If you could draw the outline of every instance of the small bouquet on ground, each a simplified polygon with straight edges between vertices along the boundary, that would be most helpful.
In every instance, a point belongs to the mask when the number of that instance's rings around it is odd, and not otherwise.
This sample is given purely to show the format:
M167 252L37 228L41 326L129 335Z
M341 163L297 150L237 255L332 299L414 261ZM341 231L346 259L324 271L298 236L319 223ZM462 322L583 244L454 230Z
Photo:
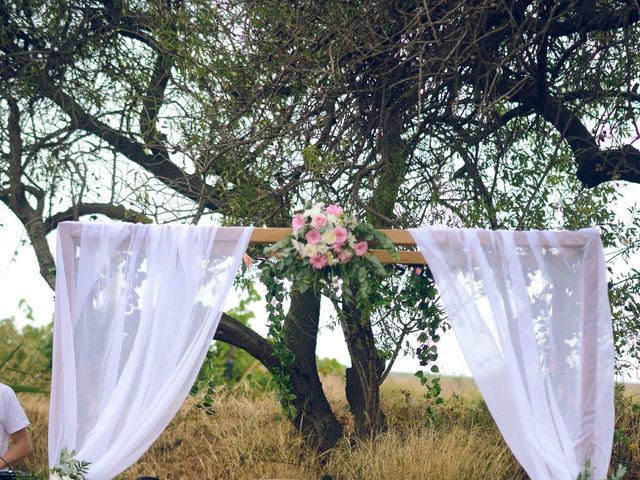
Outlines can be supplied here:
M60 454L60 460L58 465L50 470L49 475L49 480L84 480L88 472L89 462L81 461L76 459L76 450L69 451L65 448L63 448Z
M338 279L345 286L353 285L366 292L368 288L368 279L371 275L383 277L387 274L377 257L368 253L372 247L388 250L392 255L396 255L394 246L388 237L366 222L360 222L352 215L345 213L340 205L333 204L326 207L322 204L315 204L296 214L292 221L292 232L290 236L265 249L265 254L272 257L271 267L263 270L263 280L270 284L274 275L291 280L296 288L303 292L318 282L335 286Z

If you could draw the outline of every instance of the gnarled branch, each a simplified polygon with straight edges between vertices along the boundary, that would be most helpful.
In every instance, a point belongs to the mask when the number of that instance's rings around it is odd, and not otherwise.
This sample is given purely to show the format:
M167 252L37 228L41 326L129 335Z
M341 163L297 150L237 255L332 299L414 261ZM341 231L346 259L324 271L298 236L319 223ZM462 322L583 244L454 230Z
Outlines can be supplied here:
M60 222L76 220L81 216L95 214L103 215L115 220L119 220L132 223L152 223L152 220L144 214L128 209L121 205L116 205L105 203L82 203L73 206L62 212L58 212L44 220L45 233L47 234L54 230Z
M205 207L215 211L219 210L222 206L217 189L205 183L199 176L187 174L167 157L166 150L158 150L147 153L144 146L119 132L90 114L71 96L47 79L42 77L40 85L42 93L49 98L66 113L74 127L95 135L106 142L116 151L151 173L168 186L191 200L198 201L204 199L203 203Z

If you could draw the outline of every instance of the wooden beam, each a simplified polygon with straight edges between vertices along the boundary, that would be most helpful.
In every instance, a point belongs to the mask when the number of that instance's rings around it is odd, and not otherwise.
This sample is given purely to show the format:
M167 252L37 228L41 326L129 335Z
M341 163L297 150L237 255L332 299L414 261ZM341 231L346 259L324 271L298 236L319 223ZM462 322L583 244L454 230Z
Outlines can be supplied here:
M292 228L255 228L250 239L250 243L257 244L272 244L287 237L292 232ZM427 264L419 251L399 251L399 261L394 261L386 250L372 250L371 253L377 256L382 263L419 264ZM406 230L382 229L380 231L386 234L396 246L403 247L415 247L415 243L410 233ZM66 233L78 238L82 231L82 223L76 222L65 222L60 225L65 225L64 229ZM217 240L223 241L219 237ZM136 224L128 224L133 226Z
M285 238L292 233L292 228L256 228L253 232L250 242L254 244L272 244ZM384 250L372 250L371 253L376 256L383 263L418 264L426 264L424 258L420 252L416 251L399 251L399 261L393 260L388 252ZM385 233L396 246L405 247L415 247L416 245L411 235L407 230L387 229L381 229L380 232Z
M283 239L292 233L292 228L256 228L253 232L250 242L256 244L271 244ZM408 230L386 229L378 230L387 235L396 246L417 246Z
M421 253L417 251L398 251L399 257L398 261L393 260L390 254L385 250L371 250L371 253L376 256L377 256L381 263L411 264L420 265L426 265L426 261Z

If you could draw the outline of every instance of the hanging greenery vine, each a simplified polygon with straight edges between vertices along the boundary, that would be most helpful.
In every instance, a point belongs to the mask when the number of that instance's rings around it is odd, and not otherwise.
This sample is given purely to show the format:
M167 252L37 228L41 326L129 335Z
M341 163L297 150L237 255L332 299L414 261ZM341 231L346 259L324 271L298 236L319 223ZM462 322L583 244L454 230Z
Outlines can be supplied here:
M442 317L435 303L435 290L429 272L419 268L389 265L385 267L370 250L375 249L386 250L396 262L400 258L391 240L368 223L358 221L355 217L344 212L341 206L316 204L295 215L292 222L293 231L290 236L264 249L266 260L260 263L261 280L266 287L266 300L269 317L269 338L280 364L274 375L277 394L286 414L291 417L295 416L294 399L288 370L294 359L286 343L284 332L285 304L292 291L303 293L310 290L318 295L323 294L332 300L336 307L342 302L351 303L369 319L411 316L412 331L420 331L421 345L416 352L423 366L437 358L437 330L443 326ZM439 395L439 383L430 383L425 374L420 371L421 379L428 387L428 395ZM385 352L384 347L380 352L383 358L392 357L399 352ZM337 315L341 315L341 309L336 308Z

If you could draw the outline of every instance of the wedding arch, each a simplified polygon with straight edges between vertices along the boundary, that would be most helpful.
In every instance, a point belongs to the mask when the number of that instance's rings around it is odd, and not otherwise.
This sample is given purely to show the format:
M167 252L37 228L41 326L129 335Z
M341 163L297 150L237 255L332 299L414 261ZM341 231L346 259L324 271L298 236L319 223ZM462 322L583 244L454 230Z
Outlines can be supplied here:
M56 305L49 438L49 463L56 466L62 452L75 450L78 459L90 462L88 478L100 480L113 478L138 459L164 429L187 396L215 332L227 293L249 243L271 243L286 237L292 229L254 229L250 227L218 227L81 222L64 222L58 226ZM379 251L373 252L383 262L427 263L435 278L446 311L477 384L506 442L532 479L574 480L588 462L596 479L606 475L613 439L613 348L604 254L597 230L512 232L436 227L381 231L397 245L418 246L421 252L401 252L399 259Z

